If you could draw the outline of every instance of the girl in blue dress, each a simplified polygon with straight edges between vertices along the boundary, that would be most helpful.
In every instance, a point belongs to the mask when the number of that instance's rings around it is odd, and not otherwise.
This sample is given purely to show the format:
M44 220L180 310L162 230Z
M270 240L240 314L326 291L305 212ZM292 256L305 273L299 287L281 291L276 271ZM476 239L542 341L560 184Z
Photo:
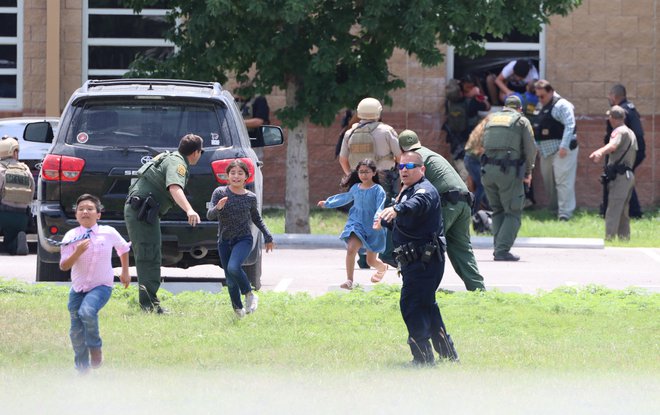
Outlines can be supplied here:
M383 209L386 198L386 194L378 179L376 164L373 160L366 159L359 162L353 172L342 182L342 187L349 188L348 192L335 195L330 197L324 201L319 201L318 206L324 208L336 208L353 202L353 206L349 210L347 223L340 237L347 245L346 264L347 279L340 287L349 290L354 286L353 278L355 263L355 258L358 253L366 251L367 263L378 271L371 278L372 282L376 283L381 281L387 270L388 266L378 258L378 253L384 252L386 244L386 231L382 229L377 230L373 229L373 223Z

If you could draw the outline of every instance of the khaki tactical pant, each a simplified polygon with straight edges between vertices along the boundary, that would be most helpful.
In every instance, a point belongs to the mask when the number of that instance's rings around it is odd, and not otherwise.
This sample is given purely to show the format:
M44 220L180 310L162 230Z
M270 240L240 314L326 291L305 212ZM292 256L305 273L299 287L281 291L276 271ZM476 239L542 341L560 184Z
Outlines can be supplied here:
M611 240L616 236L620 239L628 240L630 237L630 226L629 209L628 207L635 181L634 173L631 171L626 175L617 175L615 179L608 183L608 206L605 214L606 230L606 239Z

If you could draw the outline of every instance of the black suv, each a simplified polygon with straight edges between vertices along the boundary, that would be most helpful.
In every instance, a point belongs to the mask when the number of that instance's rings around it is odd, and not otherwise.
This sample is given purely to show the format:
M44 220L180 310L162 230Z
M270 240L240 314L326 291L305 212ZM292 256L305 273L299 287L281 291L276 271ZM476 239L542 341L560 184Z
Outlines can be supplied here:
M176 80L142 79L118 79L114 80L90 80L73 93L61 116L59 129L55 138L46 123L31 123L26 127L24 136L27 141L54 142L44 160L39 177L37 193L38 256L37 281L67 281L71 275L59 269L59 248L47 242L47 238L58 240L70 229L76 226L74 203L80 194L89 193L99 196L105 208L99 223L113 226L128 240L123 214L128 190L139 168L162 151L176 151L181 137L190 132L204 138L205 152L199 162L190 168L190 177L185 192L192 206L203 220L199 226L190 227L185 212L175 206L161 219L163 266L184 268L204 264L220 264L217 249L217 222L204 220L213 191L218 185L226 184L225 168L232 159L239 158L246 162L252 172L247 188L256 194L260 209L262 202L262 184L261 164L252 148L283 144L282 130L275 126L262 126L263 139L259 140L249 138L241 115L231 94L216 83ZM260 288L262 241L257 229L253 225L254 247L244 266L251 282L256 288ZM115 257L113 266L120 265Z

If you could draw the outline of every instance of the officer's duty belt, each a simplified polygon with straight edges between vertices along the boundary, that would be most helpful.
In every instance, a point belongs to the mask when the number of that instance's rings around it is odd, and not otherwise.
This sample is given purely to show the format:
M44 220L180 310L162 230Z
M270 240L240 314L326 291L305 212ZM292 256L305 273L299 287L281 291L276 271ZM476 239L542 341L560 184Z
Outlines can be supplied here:
M502 167L500 168L505 168L511 166L516 167L524 163L525 159L510 159L504 158L500 159L490 158L486 155L484 153L481 157L481 165L483 166L487 164L496 165Z
M27 207L21 208L4 205L0 204L0 212L4 212L21 213L27 213L28 209Z
M453 191L448 191L441 194L441 200L442 206L446 206L448 203L455 204L461 201L466 202L471 208L474 201L474 198L471 192L467 192L458 190L451 190Z

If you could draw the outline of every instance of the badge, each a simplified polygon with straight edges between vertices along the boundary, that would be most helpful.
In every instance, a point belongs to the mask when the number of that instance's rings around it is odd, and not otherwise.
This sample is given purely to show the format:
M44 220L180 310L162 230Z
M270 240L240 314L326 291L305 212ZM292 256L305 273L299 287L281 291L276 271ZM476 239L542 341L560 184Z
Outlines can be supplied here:
M177 168L177 173L178 175L184 177L186 173L186 169L184 165L180 164L179 164Z

